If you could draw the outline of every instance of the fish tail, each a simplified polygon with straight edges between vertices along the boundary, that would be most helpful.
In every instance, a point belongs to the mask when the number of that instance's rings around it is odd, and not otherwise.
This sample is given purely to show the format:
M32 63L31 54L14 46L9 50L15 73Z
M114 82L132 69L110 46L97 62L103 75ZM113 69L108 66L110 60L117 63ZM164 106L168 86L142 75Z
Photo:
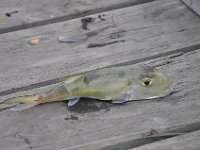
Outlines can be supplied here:
M8 108L10 108L12 110L22 110L27 109L34 106L39 104L42 103L41 100L42 99L40 95L27 95L23 96L15 97L4 100L0 102L0 106L3 106L3 109ZM12 106L14 107L11 107Z
M40 95L28 95L16 97L11 98L1 101L0 102L0 106L4 106L8 108L12 105L12 106L14 105L16 106L10 109L13 110L22 110L27 109L36 105L43 103L58 101L62 101L67 99L69 96L69 95L68 91L64 85L59 85L61 86L57 86L48 91L44 96ZM1 107L0 108L1 111Z
M30 104L34 103L39 102L39 99L41 99L41 96L37 95L26 95L24 96L20 96L7 99L0 102L0 104L10 104L14 103L25 104Z

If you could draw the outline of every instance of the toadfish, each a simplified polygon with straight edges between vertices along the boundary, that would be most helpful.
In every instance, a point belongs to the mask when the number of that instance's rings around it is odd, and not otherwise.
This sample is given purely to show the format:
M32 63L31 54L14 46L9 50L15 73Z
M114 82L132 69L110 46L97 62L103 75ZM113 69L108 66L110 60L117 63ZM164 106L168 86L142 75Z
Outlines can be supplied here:
M99 69L92 71L72 76L67 76L60 79L62 82L57 86L53 88L45 94L41 95L29 95L11 98L0 102L0 104L16 104L16 107L10 109L15 110L21 110L29 108L42 103L52 102L59 101L68 101L68 106L72 106L76 104L80 99L82 97L92 98L102 100L110 100L114 103L122 103L135 100L139 100L157 98L165 96L172 92L173 88L173 81L167 74L163 73L158 69L154 67L149 66L137 65L132 66L122 66L114 67Z

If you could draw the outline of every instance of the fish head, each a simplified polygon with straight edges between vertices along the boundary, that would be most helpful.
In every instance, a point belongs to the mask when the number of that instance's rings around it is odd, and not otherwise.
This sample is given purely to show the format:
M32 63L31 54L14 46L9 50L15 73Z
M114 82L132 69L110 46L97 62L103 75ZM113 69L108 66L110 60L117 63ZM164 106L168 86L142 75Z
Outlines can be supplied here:
M145 99L149 99L162 97L167 95L172 92L173 88L173 80L167 74L162 72L158 69L154 67L148 66L142 66L142 68L138 72L138 76L135 80L135 84L134 84L129 92L132 96L133 101L134 100Z

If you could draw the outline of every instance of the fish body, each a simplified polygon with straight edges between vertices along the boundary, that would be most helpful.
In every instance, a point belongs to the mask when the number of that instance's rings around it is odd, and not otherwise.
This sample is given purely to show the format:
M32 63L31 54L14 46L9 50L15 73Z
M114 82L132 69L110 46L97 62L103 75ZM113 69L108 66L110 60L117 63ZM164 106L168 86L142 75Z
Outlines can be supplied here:
M161 97L165 96L171 92L173 88L173 82L171 78L167 75L163 73L158 69L150 66L135 65L133 66L124 66L114 67L99 69L77 75L64 77L60 79L62 81L59 86L55 87L42 96L38 95L31 95L12 98L4 101L3 104L12 104L10 103L24 104L28 108L41 103L45 103L49 102L69 100L69 106L73 105L78 102L79 98L84 97L93 98L101 100L112 100L113 103L121 103L134 100L149 99Z

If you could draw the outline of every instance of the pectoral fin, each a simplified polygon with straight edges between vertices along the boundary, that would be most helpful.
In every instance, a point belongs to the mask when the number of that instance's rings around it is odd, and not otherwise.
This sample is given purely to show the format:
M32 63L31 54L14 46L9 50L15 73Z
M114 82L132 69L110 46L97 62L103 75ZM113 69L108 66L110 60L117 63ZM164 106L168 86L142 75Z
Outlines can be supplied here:
M10 110L15 111L21 111L32 107L38 104L36 103L32 104L18 104L14 107L10 108Z
M80 100L80 98L73 98L75 99L70 99L68 103L68 107L72 106L79 102Z

